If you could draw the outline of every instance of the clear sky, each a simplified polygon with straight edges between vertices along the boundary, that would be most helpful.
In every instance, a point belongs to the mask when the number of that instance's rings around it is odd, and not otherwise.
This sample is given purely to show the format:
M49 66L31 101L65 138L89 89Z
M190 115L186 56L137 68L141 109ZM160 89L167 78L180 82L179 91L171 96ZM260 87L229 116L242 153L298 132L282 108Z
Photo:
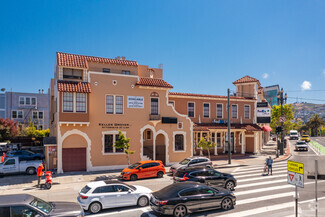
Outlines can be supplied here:
M289 102L295 102L297 97L304 98L297 100L325 104L325 1L284 0L275 0L201 1L151 1L137 0L123 1L77 1L73 0L57 1L12 1L1 1L0 16L0 87L17 92L36 92L40 89L48 89L50 81L54 74L55 55L57 51L79 54L113 58L122 56L153 68L163 63L164 79L173 85L175 92L182 92L226 95L228 88L236 90L232 82L246 75L258 78L263 86L278 84L288 92Z

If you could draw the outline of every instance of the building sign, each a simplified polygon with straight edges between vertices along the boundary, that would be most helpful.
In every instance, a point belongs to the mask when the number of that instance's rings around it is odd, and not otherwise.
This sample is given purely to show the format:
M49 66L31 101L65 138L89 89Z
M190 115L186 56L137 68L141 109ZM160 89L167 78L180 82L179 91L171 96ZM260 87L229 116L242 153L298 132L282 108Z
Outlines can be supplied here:
M267 107L257 107L256 110L257 123L270 123L271 121L271 109Z
M257 107L268 107L268 102L257 102Z
M127 96L127 107L130 108L144 108L144 97L132 96Z
M304 188L304 164L299 162L289 161L288 162L287 168L288 172L288 177L287 175L288 184L291 184L301 188Z
M124 123L99 123L99 127L100 126L105 129L128 129L130 126L130 124Z

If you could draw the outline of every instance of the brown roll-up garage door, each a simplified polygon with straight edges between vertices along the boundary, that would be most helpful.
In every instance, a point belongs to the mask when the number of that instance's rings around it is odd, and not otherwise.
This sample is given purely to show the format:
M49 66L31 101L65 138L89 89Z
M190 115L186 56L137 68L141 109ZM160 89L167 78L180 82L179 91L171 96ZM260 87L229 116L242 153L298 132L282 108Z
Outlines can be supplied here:
M74 171L86 171L86 148L63 148L62 151L63 172Z

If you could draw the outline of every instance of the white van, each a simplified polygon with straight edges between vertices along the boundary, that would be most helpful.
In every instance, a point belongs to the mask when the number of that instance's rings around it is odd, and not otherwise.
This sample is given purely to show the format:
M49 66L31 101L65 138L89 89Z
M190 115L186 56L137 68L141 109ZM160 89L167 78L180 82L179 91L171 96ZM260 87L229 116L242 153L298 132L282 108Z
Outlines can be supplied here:
M298 140L299 139L298 132L297 130L290 130L290 140Z

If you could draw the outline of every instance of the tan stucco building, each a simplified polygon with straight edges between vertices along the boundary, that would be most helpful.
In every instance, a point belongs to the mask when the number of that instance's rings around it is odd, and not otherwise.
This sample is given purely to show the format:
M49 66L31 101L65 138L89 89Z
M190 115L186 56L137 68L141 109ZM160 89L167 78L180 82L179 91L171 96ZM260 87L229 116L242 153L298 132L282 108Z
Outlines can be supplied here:
M140 65L135 61L130 61L123 58L113 59L62 53L58 52L55 67L55 76L51 83L51 134L57 138L57 160L57 169L59 173L68 171L85 170L89 171L124 168L127 163L126 154L121 150L117 150L114 146L119 129L130 139L131 150L136 151L131 156L131 164L141 160L152 159L161 160L166 164L177 162L192 154L192 122L187 116L177 113L172 105L168 104L168 91L173 87L162 79L163 74L161 69Z

